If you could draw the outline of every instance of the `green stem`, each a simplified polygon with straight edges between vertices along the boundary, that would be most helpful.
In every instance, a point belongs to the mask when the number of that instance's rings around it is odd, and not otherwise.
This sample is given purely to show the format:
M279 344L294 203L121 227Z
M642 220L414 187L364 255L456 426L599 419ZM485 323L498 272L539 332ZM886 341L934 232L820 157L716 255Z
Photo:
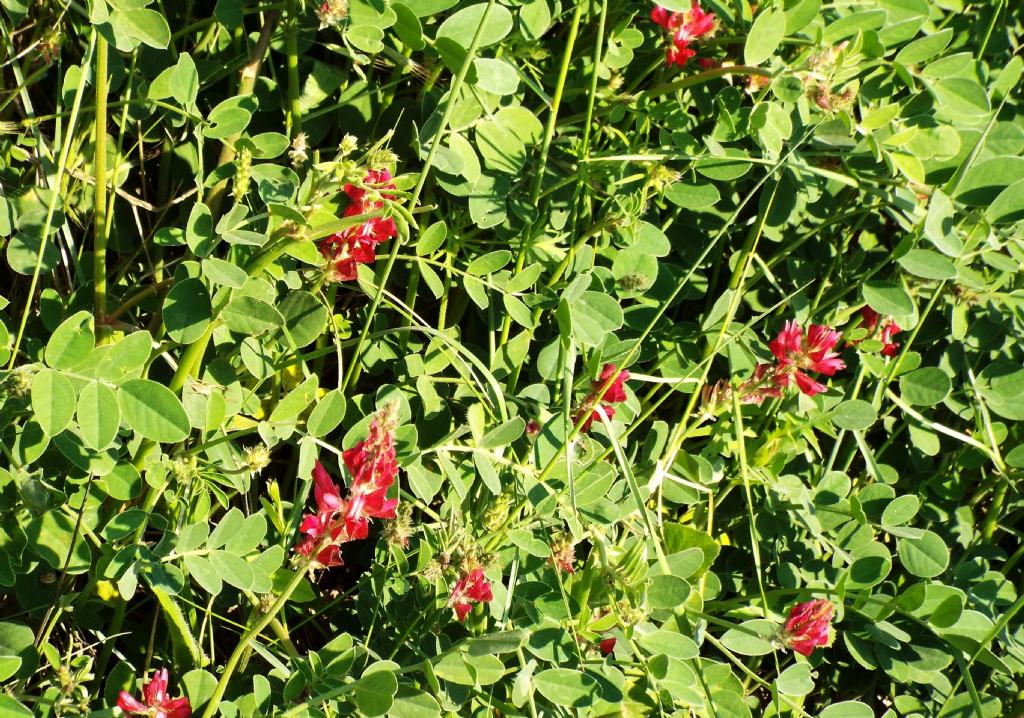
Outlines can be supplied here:
M203 714L203 718L212 718L217 714L220 703L242 656L251 644L267 625L273 621L302 581L305 573L304 567L296 572L287 586L270 608L242 637L229 658L222 672L214 692Z
M97 35L96 45L94 83L95 87L94 153L94 171L93 262L94 308L95 324L102 337L106 332L100 329L106 323L106 247L107 243L106 220L107 198L106 165L107 137L106 128L107 122L108 66L108 41L101 35Z
M62 145L57 165L56 177L53 186L54 190L48 203L47 212L39 237L40 241L29 289L8 365L8 369L12 369L17 361L20 346L31 310L41 271L42 263L57 204L61 199L60 187L62 183L74 137L74 132L84 93L85 86L88 79L88 73L81 73L73 102L69 121ZM83 67L88 65L95 50L97 35L94 28L87 56L83 61Z
M298 68L298 45L297 41L300 4L297 0L288 0L287 9L287 24L285 28L285 39L288 99L287 124L289 137L293 138L301 132L302 120L302 109L300 101L300 80Z

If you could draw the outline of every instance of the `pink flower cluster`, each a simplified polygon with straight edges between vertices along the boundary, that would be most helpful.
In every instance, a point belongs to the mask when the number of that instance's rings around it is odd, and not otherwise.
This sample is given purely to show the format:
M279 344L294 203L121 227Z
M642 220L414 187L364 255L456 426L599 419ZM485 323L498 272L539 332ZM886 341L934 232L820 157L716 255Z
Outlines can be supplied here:
M714 420L717 410L736 392L740 402L746 404L761 404L766 398L782 398L784 389L795 383L799 390L807 396L813 396L826 390L826 386L814 379L808 372L831 376L846 366L835 349L840 337L840 333L824 325L811 324L805 335L803 328L794 321L787 321L783 328L769 346L776 363L758 363L751 377L734 388L724 380L701 389L704 419Z
M451 592L448 604L454 610L457 620L464 621L475 603L485 603L493 600L493 596L490 582L484 575L483 568L478 566L465 573L454 585Z
M191 707L188 697L170 698L166 695L169 677L167 668L161 668L154 672L152 680L145 684L142 692L144 700L140 701L126 691L121 691L117 701L117 706L126 713L131 715L148 716L152 718L191 718Z
M342 565L340 544L367 537L370 518L395 519L398 499L387 499L387 493L393 484L398 472L394 443L395 413L393 407L388 407L372 420L367 438L342 453L343 462L352 478L347 497L343 498L341 492L321 463L317 460L313 473L317 512L305 515L300 526L302 537L294 550L306 557L315 556L315 560L323 567Z
M357 278L357 264L369 264L375 261L377 245L397 235L397 229L393 218L374 217L357 226L348 228L321 240L319 247L321 253L331 264L331 278L336 281L350 281ZM346 218L375 211L383 207L381 192L370 192L370 190L396 189L388 169L372 170L367 172L360 187L350 184L345 185L344 190L350 201L344 212Z
M890 317L883 323L879 338L883 345L881 352L883 356L892 357L897 354L900 344L893 341L893 337L902 331L898 324ZM868 337L874 335L882 315L865 305L861 311L862 320L858 328L865 328Z
M624 402L627 398L623 384L629 379L629 372L623 369L616 377L617 366L609 363L604 365L601 374L597 380L592 383L591 390L580 406L573 412L573 424L579 423L581 419L586 418L580 428L581 433L588 432L594 421L600 419L600 412L610 419L615 415L615 410L611 404ZM598 396L604 387L608 387L601 399L604 403L598 405Z
M697 0L693 0L690 9L682 12L671 12L659 5L655 6L650 15L652 21L667 31L671 32L671 42L666 51L666 64L670 67L674 65L682 67L697 53L690 46L693 41L714 31L716 24L716 19L713 13L705 12L700 6Z
M796 604L791 609L787 620L780 633L780 640L794 651L809 657L815 648L827 646L830 641L830 630L835 606L827 599L814 599L810 601Z
M779 387L787 387L792 379L804 394L812 396L825 391L826 387L805 372L811 371L831 377L839 370L845 368L845 364L834 349L840 337L840 333L824 325L811 324L805 336L803 329L794 321L787 321L783 329L769 347L778 362L774 370L774 380Z

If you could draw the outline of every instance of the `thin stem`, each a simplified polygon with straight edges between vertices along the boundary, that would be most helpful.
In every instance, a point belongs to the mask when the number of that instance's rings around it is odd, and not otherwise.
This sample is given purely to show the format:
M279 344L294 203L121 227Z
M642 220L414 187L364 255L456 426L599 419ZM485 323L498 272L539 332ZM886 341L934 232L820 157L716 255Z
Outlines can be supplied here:
M101 34L96 39L95 70L94 169L95 183L94 187L93 250L94 314L97 330L104 334L100 329L106 323L106 249L107 241L106 222L107 194L106 167L107 137L106 127L107 123L108 66L108 42Z
M285 27L285 39L288 101L287 116L288 137L294 138L301 131L302 121L302 109L300 99L300 80L298 68L298 23L300 15L300 4L298 0L288 0L287 9L287 23Z
M227 661L215 690L203 714L203 718L211 718L217 714L220 703L242 656L251 644L267 625L273 621L302 581L306 570L302 568L296 572L284 590L266 613L262 615L242 637Z

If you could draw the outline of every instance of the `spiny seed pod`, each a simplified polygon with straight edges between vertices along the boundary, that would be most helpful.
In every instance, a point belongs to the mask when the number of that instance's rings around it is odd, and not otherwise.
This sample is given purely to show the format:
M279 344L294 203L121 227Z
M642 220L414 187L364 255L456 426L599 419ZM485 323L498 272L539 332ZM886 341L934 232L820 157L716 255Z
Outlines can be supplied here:
M304 165L308 159L307 149L308 149L306 133L298 133L293 140L289 154L290 161L292 166L297 169Z
M236 201L241 202L248 190L251 173L252 154L248 147L243 147L239 153L236 160L236 170L233 187L233 195Z
M346 134L343 138L339 146L339 154L343 157L350 155L358 149L358 141L356 137L351 134Z
M248 447L244 450L244 458L248 471L252 474L256 475L261 473L270 463L270 450L264 443L259 445Z
M367 158L367 165L372 169L378 169L390 167L396 163L399 158L395 153L388 149L383 148L372 151Z
M494 498L484 514L483 523L485 528L489 531L494 531L498 529L503 525L507 518L513 501L513 495L510 490L506 489L498 496Z
M617 580L624 586L631 589L639 587L644 580L648 570L646 558L646 548L643 541L636 540L626 549L613 548L609 550L609 557L612 563L611 568Z

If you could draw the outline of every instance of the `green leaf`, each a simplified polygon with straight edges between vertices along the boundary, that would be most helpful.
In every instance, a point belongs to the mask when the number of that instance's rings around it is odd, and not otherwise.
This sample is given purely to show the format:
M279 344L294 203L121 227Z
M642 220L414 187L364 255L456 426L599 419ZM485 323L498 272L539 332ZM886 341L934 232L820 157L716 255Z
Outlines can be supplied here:
M953 31L950 27L917 39L904 46L896 55L895 62L905 65L914 65L924 62L941 53L949 44L953 36Z
M661 654L681 660L687 660L695 658L699 655L699 649L695 641L687 636L666 629L660 629L646 633L636 633L637 643L654 655Z
M194 105L198 94L199 86L199 79L195 63L187 51L178 55L178 60L169 79L169 88L174 98L183 106L187 108Z
M921 503L917 496L913 495L904 495L896 498L887 505L881 516L881 524L885 527L890 527L901 526L912 520L919 510Z
M122 415L127 425L145 438L162 443L174 443L182 441L187 437L190 429L188 417L178 397L166 387L154 381L146 379L132 379L118 387L117 396Z
M877 413L871 404L865 401L855 399L842 402L833 409L831 416L833 423L840 428L850 430L864 430L870 427L877 419Z
M281 313L273 306L252 296L242 295L233 298L225 308L221 315L228 329L236 333L251 336L256 336L280 327L284 325L285 321Z
M772 639L776 634L779 628L775 623L762 619L754 619L742 622L739 626L728 630L722 635L721 641L723 645L739 655L755 656L768 654L774 649Z
M570 303L569 310L572 321L572 330L577 339L584 344L591 347L601 345L610 334L621 327L623 322L623 312L617 300L606 294L587 290L574 302Z
M686 581L673 575L657 575L652 578L647 590L648 602L651 608L675 610L682 606L691 592L690 584Z
M780 673L776 680L776 686L781 694L793 696L803 696L808 694L815 688L810 667L808 663L797 663L790 666Z
M356 704L362 714L369 717L381 716L386 714L392 707L395 695L398 689L398 682L392 668L393 663L381 661L369 666L355 685L354 694Z
M243 287L249 275L240 267L230 262L216 258L208 257L202 261L202 271L204 276L209 279L211 283L237 289ZM185 280L189 281L199 281L197 280Z
M785 35L786 29L786 13L770 7L760 11L751 27L744 46L744 60L747 65L758 65L770 57L780 45Z
M928 279L937 280L950 279L957 275L956 267L951 261L937 252L925 249L913 249L897 260L904 269L914 275Z
M504 60L488 58L475 58L474 63L477 77L474 85L499 96L505 96L515 94L519 87L520 78L515 68Z
M477 147L487 167L498 172L514 175L520 171L526 159L526 149L521 139L508 128L494 120L484 120L477 124L475 128Z
M867 705L858 701L845 701L832 704L824 709L818 714L818 718L873 718L875 714L871 708Z
M426 46L423 37L422 26L417 16L406 4L396 3L391 6L396 15L396 21L393 29L403 44L413 50L421 50Z
M914 313L914 305L910 296L901 286L888 282L876 280L868 280L862 287L863 297L870 307L883 316L907 316Z
M109 347L97 366L96 376L109 381L118 382L125 378L137 378L142 375L150 358L152 350L152 337L148 331L142 330L129 334Z
M542 671L533 677L533 683L538 692L548 700L556 705L567 707L579 708L591 705L599 699L600 694L599 685L596 679L581 671L563 668L553 668Z
M438 703L430 694L415 690L408 686L400 686L388 714L389 718L435 718L443 714ZM395 8L402 7L396 4Z
M508 250L497 250L480 256L470 262L466 269L467 274L475 276L482 276L489 275L507 265L512 258L512 253Z
M133 499L141 493L142 485L142 479L138 470L131 463L119 463L103 476L96 480L101 489L110 497L119 501L128 501Z
M73 385L62 373L47 368L39 371L33 378L31 388L31 401L36 420L49 437L55 436L71 423L74 414L75 394Z
M28 539L31 550L46 562L53 569L62 571L67 564L67 573L77 574L89 571L92 567L92 555L89 545L80 529L76 531L75 520L59 509L54 509L45 512L29 521L23 528L25 535Z
M197 202L191 209L185 230L185 240L191 251L199 257L204 257L209 254L216 242L213 230L213 218L210 209L201 202Z
M447 227L444 221L442 220L432 224L432 225L422 232L416 246L416 254L420 256L425 256L431 254L439 248L444 242L447 236Z
M902 398L912 405L925 406L932 406L944 400L951 390L951 380L944 371L936 367L925 367L903 375L900 379L900 390Z
M255 579L253 570L245 560L225 550L215 550L208 555L208 559L213 569L222 580L230 585L243 590L250 590Z
M325 436L339 425L344 417L346 410L346 399L340 390L332 390L319 399L317 404L310 413L306 425L308 433L315 437Z
M946 570L949 562L949 550L946 544L940 536L931 530L924 530L923 534L917 538L900 537L897 541L897 550L904 567L913 575L922 578L932 578L941 574Z
M483 436L478 444L479 448L488 449L496 448L510 444L522 436L526 425L525 421L519 417L515 417L509 421L489 431Z
M95 344L95 337L93 327L93 315L85 310L73 315L60 324L47 343L44 355L47 364L56 369L69 370L84 362L90 355Z
M111 19L115 34L122 33L155 49L166 49L170 41L171 33L167 22L163 15L153 10L137 7L130 9L122 10L112 14Z
M163 308L163 319L168 335L175 341L181 344L192 344L202 336L209 326L211 320L212 308L210 296L203 282L195 278L189 278L175 283L165 298Z
M193 579L211 596L218 596L223 589L223 581L218 571L206 556L189 554L185 556L183 561L186 572Z
M1024 219L1024 179L1017 181L1005 188L985 210L986 217L994 224L999 225L1016 223Z
M962 77L950 77L938 81L930 86L940 104L940 110L956 119L974 119L986 116L991 109L987 94L984 88L975 80Z
M439 28L436 35L437 39L446 38L454 41L464 48L468 48L480 25L487 6L485 2L463 8L446 19ZM502 5L495 4L491 8L482 32L478 46L482 48L496 43L505 37L512 29L513 21L511 13Z
M318 387L318 377L314 374L307 378L298 386L282 398L272 412L269 419L271 423L288 422L295 420L316 398Z
M698 183L694 184L683 182L676 182L665 189L665 197L674 204L688 210L697 211L714 206L720 199L720 193L715 185L708 183Z
M467 643L467 652L469 656L493 655L514 652L523 646L527 637L527 632L520 630L513 630L487 634L477 638L470 639Z
M104 384L93 381L82 388L77 405L77 417L81 436L85 444L94 450L101 450L109 446L116 436L120 423L120 416L116 392Z
M325 332L329 312L322 302L309 292L303 290L288 292L288 295L277 305L285 321L285 327L291 340L297 349L307 346L315 341Z
M976 163L965 173L956 190L955 198L962 202L971 206L987 206L993 203L1006 188L1024 179L1024 156L1003 156L984 160Z

